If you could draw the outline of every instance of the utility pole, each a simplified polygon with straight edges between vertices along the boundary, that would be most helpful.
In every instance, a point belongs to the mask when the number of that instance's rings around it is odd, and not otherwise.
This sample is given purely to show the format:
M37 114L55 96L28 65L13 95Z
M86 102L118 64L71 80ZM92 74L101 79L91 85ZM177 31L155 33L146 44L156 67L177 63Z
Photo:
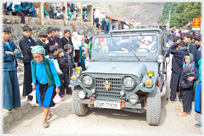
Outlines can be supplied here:
M170 18L171 10L169 10L169 20L168 29L169 31L170 25Z

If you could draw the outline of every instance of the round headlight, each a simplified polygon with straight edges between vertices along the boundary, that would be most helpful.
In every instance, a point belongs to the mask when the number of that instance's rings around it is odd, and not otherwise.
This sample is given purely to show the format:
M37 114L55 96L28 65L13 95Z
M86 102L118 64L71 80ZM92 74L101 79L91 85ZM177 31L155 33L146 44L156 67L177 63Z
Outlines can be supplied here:
M148 71L147 74L150 78L151 77L155 74L151 71Z
M161 63L162 61L163 63L164 57L163 55L159 55L157 58L157 62Z
M84 99L86 95L84 91L79 91L78 95L80 99Z
M129 102L131 102L133 104L137 103L139 99L137 95L135 94L131 94L129 97Z
M135 84L133 79L130 77L126 77L128 78L125 78L123 82L126 88L132 88L134 85Z
M91 86L92 82L92 78L89 76L84 76L83 79L84 84L87 86Z

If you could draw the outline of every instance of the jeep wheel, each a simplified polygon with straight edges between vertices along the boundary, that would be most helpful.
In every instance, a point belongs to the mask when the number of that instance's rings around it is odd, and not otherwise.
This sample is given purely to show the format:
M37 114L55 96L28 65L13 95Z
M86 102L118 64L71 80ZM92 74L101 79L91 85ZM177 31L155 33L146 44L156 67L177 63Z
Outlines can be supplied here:
M161 109L161 96L159 88L156 85L155 88L153 92L148 94L147 97L147 106L146 119L149 125L158 125L160 121Z
M73 89L72 98L72 108L74 113L79 116L83 116L87 114L89 110L88 104L82 104L77 101L81 98L78 97L78 92L81 90L75 88Z

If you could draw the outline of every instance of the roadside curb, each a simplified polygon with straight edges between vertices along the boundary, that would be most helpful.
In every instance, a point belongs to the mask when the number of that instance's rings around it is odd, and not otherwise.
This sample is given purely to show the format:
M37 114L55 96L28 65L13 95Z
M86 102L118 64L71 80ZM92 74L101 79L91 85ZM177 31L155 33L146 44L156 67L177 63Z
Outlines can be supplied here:
M16 124L16 122L20 120L29 113L31 113L31 111L38 110L38 108L41 106L31 106L30 102L29 104L28 101L25 99L21 99L21 107L18 109L17 110L13 109L12 112L8 113L3 112L3 133L7 132L10 128Z

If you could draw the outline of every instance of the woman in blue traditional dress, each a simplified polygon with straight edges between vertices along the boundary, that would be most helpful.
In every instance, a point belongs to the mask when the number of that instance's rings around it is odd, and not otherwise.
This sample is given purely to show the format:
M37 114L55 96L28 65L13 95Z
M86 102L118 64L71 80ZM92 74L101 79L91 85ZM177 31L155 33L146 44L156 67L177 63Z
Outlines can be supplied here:
M17 75L16 62L16 58L21 56L21 52L20 51L17 47L14 42L9 39L11 34L11 31L8 26L4 26L2 35L3 37L3 111L8 113L12 111L12 109L19 109L17 108L21 107L20 98L20 94L18 80Z
M45 58L45 50L42 46L38 46L38 45L33 47L31 53L32 51L33 57L34 58L31 62L32 80L33 89L36 89L36 95L37 103L42 107L44 107L44 115L43 124L42 122L43 127L47 128L48 126L47 120L49 120L52 116L51 112L50 111L50 107L51 107L55 106L55 102L54 104L53 99L57 92L58 95L59 93L59 86L61 86L60 80L55 68L54 61L48 58Z

